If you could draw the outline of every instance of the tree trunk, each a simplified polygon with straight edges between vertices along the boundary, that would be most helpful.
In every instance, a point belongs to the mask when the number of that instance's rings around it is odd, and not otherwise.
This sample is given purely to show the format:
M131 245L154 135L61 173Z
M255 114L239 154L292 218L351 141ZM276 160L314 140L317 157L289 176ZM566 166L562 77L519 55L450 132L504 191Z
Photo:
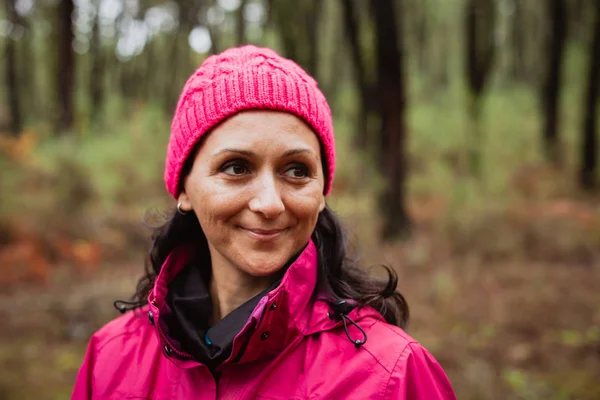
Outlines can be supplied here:
M393 0L380 0L370 2L375 19L376 53L378 80L378 90L379 108L382 126L382 136L380 152L382 161L382 170L388 179L388 183L380 198L380 202L384 219L382 234L383 238L387 240L409 235L410 230L410 223L405 204L405 179L406 175L405 152L405 114L406 102L404 75L402 60L402 34L403 30L401 20L396 18L395 5ZM395 1L400 7L403 2Z
M548 68L547 73L541 94L543 99L541 99L544 116L543 129L543 135L546 155L549 161L555 164L560 164L560 159L558 139L559 117L559 105L561 84L562 66L562 62L566 39L567 29L566 9L564 0L546 0L550 24L550 33L547 45L548 57Z
M94 4L97 11L94 21L90 43L90 54L92 64L90 74L90 94L91 116L93 121L97 121L101 114L103 95L103 59L101 50L99 21L99 4Z
M283 47L285 56L293 60L303 67L311 76L318 80L319 32L319 17L323 0L313 0L312 2L298 6L292 5L292 3L280 2L273 2L274 9L273 14L274 19Z
M270 27L273 26L275 13L274 14L275 1L273 0L266 0L265 6L266 8L265 29Z
M491 68L493 64L495 47L494 41L495 7L492 0L468 0L466 14L466 37L467 43L466 48L466 58L467 76L470 90L476 98L480 97L490 76Z
M14 136L18 136L22 129L22 119L20 105L19 92L17 82L16 51L16 44L14 39L9 35L5 41L5 60L6 58L5 75L9 110L10 116L10 131ZM14 0L5 0L6 11L8 19L14 26L18 24L18 14L16 13Z
M571 37L579 41L584 42L587 35L588 21L589 10L586 6L595 4L597 0L572 0L566 5L569 9L568 16L569 20L568 24L572 28L570 33Z
M346 46L335 46L332 56L332 61L329 66L330 70L329 74L329 80L324 87L324 91L326 96L331 99L334 99L337 95L340 85L344 79L345 75L346 61ZM338 27L335 38L337 44L344 41L345 32Z
M124 99L129 100L133 100L135 97L135 87L137 83L135 77L135 58L131 58L120 62L120 83L121 93ZM174 60L171 57L170 60Z
M180 46L179 44L180 40L182 27L180 25L176 31L172 35L169 54L168 58L173 66L171 70L169 79L163 80L163 99L165 107L165 113L170 114L175 110L177 103L180 89L178 89L184 85L174 85L173 82L177 80L179 75L177 66L180 61Z
M219 53L221 52L220 41L220 35L218 27L213 27L209 25L207 28L208 29L211 41L211 46L209 52L214 55Z
M511 21L512 25L510 35L511 33L512 54L510 68L510 73L512 78L522 82L526 82L528 77L525 59L525 45L526 29L524 15L523 0L515 0L514 4L515 6L514 15Z
M58 69L58 104L59 110L57 127L59 131L67 131L72 128L74 120L74 106L73 101L75 77L75 59L72 45L74 38L72 19L74 8L73 0L61 0L58 9L58 30L59 34Z
M160 61L156 59L156 52L155 47L158 46L157 40L155 39L147 42L144 52L145 62L146 67L144 72L145 88L145 95L147 99L152 98L155 94L156 90L160 84L157 77L160 75L160 68L157 66L161 65Z
M470 174L476 177L481 176L481 149L483 141L483 132L480 127L481 103L481 98L489 78L493 63L495 50L494 36L495 16L495 6L492 0L467 0L465 17L466 39L466 71L469 90L468 108L470 120L470 125L468 132L467 156Z
M237 20L236 30L237 42L238 46L246 43L246 27L244 15L244 12L246 8L247 0L242 0L236 14Z
M300 32L299 27L298 14L303 11L296 6L292 7L287 3L273 2L273 7L275 7L273 11L278 33L282 43L285 56L291 59L306 68L305 60L300 60L299 48L298 44L303 38L299 37L298 33ZM304 24L306 21L302 21Z
M220 39L221 39L220 34L220 30L218 26L214 26L207 22L206 27L209 32L210 37L211 41L210 53L214 55L221 52ZM211 4L214 8L217 4L217 0L211 0Z
M414 6L418 8L416 23L416 33L417 55L418 64L420 73L427 75L427 72L429 68L429 64L427 60L429 37L430 30L431 28L428 22L428 4L427 0L421 0Z
M19 16L17 20L19 25L23 27L23 33L18 42L17 49L17 55L18 75L17 79L19 91L20 109L23 110L23 99L26 99L26 116L34 120L40 117L39 111L42 106L42 102L38 95L37 74L35 55L36 39L33 32L31 22L27 19Z
M307 30L308 58L306 64L307 69L310 75L317 79L318 75L319 45L319 21L322 9L323 1L321 0L313 0L313 3L308 12L305 14Z
M597 152L597 135L598 101L600 86L600 2L595 0L595 12L596 16L595 21L593 38L590 51L590 60L588 74L588 84L585 99L583 126L582 156L580 174L580 182L583 188L589 190L596 187Z
M450 60L451 48L451 41L448 39L451 35L451 29L449 29L447 23L441 23L438 32L442 33L439 39L438 48L438 53L437 57L433 58L435 64L437 64L437 68L435 68L435 74L432 78L434 88L438 90L442 90L447 88L450 80L449 73L449 68L447 60ZM426 70L422 70L424 73Z
M369 101L371 89L367 79L366 67L360 44L360 38L358 20L354 0L341 0L343 15L343 21L347 39L350 47L354 74L358 87L360 98L360 110L357 116L358 120L354 143L360 149L365 150L368 145L369 136L368 127L368 117L371 106Z

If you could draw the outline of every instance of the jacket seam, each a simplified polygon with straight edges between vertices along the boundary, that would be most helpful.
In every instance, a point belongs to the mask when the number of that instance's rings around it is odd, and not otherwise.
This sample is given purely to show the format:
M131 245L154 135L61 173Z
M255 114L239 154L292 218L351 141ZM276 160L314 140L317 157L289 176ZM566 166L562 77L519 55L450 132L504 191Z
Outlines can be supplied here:
M365 347L362 348L386 371L387 372L391 374L393 372L393 368L391 371L382 364L381 360L377 357L370 351ZM402 355L402 352L401 353Z
M394 326L386 323L385 322L382 326L390 331L390 332L399 337L402 338L407 341L407 345L414 343L417 343L414 339L410 340L407 339L407 336L403 335L397 331L391 328ZM403 332L406 334L406 330L405 332L404 329L400 328L402 331ZM382 320L377 320L380 321Z
M412 344L417 343L416 341L412 341L408 343L407 343L403 350L399 355L390 374L390 376L386 385L386 389L385 389L383 398L384 400L388 397L387 396L389 389L391 380L398 365L403 356L406 352L410 352L412 350L411 347Z
M365 345L361 347L382 367L385 371L389 373L393 372L393 368L395 368L395 364L394 366L391 370L389 369L382 363L380 358L375 355L369 350L368 345L368 344ZM380 322L382 322L378 319L370 316L368 316L364 319L372 318L376 320L371 324L367 327L371 328L376 324ZM406 343L405 347L409 346L412 342L407 342L409 343ZM397 334L397 333L390 329L390 331ZM401 355L404 350L404 348L400 354ZM386 326L387 327L385 323L384 326Z

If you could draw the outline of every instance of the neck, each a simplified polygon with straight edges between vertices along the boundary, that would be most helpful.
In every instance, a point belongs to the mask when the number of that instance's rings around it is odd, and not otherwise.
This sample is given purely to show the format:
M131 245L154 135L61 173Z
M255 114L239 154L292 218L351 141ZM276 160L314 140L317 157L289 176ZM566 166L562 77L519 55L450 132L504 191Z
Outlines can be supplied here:
M275 282L276 278L272 276L260 277L256 277L248 274L242 271L228 260L224 259L221 255L211 251L212 271L212 275L210 285L210 291L213 307L213 314L211 320L211 325L215 324L241 305L268 288Z

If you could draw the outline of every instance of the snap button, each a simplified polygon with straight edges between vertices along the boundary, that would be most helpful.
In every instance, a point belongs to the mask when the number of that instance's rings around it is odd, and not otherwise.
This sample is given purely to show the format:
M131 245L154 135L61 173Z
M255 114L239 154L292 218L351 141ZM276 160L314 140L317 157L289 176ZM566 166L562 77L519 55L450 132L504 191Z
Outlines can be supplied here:
M269 333L267 332L263 332L261 335L260 339L262 340L266 340L269 336Z
M148 314L149 321L151 325L154 325L154 319L152 311L149 311Z
M171 357L173 353L173 351L171 347L167 345L165 345L164 347L165 353L166 351L167 356Z
M270 309L271 311L276 309L277 307L276 303L273 303L270 307Z

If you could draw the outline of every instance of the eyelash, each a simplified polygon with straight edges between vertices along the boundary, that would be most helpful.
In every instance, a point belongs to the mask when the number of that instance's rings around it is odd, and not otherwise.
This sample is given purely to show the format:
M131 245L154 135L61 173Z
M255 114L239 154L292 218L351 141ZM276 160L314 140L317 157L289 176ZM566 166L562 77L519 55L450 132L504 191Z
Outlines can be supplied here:
M298 177L294 176L291 178L298 179L302 179L307 177L310 175L310 171L308 167L306 165L300 164L294 164L289 168L285 171L287 172L291 170L302 170L303 174L305 174L301 177Z
M225 163L219 168L219 172L228 174L230 176L237 177L243 175L249 171L249 168L246 161L241 159L235 159ZM310 176L310 171L309 167L301 163L295 163L290 166L285 172L292 170L302 170L304 175L300 177L294 176L289 176L290 178L295 179L302 179L306 178ZM231 174L226 172L227 168L228 169L232 167L241 167L245 170L243 174Z
M246 162L244 160L240 159L234 159L236 160L232 160L225 163L219 168L219 172L226 173L226 170L231 167L241 167L245 169L246 173L249 169ZM233 176L238 176L242 174L237 175L233 174L227 174Z

